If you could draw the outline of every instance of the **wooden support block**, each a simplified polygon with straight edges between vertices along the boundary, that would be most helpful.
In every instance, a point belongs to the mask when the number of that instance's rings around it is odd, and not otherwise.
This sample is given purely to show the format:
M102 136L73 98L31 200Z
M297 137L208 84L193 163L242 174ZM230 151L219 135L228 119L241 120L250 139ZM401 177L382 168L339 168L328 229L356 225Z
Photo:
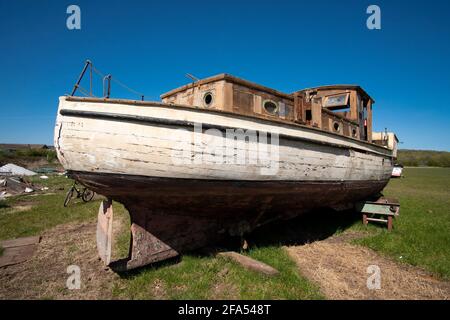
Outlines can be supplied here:
M97 247L98 253L105 265L109 265L111 260L112 236L113 214L112 201L110 199L102 201L98 212L97 229L96 233Z
M244 267L250 270L252 270L270 276L274 276L279 274L279 271L268 265L259 261L255 260L251 258L240 254L236 252L222 252L217 255L232 259L234 261L240 264Z

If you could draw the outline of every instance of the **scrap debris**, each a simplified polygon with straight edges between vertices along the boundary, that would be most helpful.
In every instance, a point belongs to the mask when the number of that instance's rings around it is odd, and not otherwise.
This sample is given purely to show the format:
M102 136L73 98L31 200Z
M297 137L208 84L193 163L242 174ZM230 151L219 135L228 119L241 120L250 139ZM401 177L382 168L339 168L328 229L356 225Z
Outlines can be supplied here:
M0 199L5 198L9 196L13 196L18 195L25 193L29 193L33 192L38 188L32 184L26 181L20 177L16 177L8 176L6 177L0 177Z
M0 175L5 176L32 176L38 174L35 172L27 169L16 165L10 163L0 167Z
M37 173L22 167L10 163L0 167L0 199L7 198L5 197L35 192L37 190L45 191L49 189L46 187L40 187L29 182L24 179L24 177L29 176L33 176L37 174ZM39 177L42 179L47 179L50 177L43 175Z

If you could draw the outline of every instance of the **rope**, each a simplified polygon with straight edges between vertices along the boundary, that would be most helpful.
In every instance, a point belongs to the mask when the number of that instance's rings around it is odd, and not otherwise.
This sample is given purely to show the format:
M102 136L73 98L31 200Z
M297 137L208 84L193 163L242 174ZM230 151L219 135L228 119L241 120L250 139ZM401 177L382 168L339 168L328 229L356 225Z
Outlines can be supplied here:
M111 76L111 80L113 81L124 88L132 93L133 93L142 97L145 95L127 86L121 82L117 79ZM105 76L105 74L104 74L99 70L92 65L92 67L93 71L97 73L103 79Z
M77 86L79 87L77 87L81 93L88 97L91 96L86 89L85 89L79 85Z
M118 80L113 77L110 79L129 91L136 94L136 95L143 96L143 94L134 90L134 89L129 88L129 87L122 83Z

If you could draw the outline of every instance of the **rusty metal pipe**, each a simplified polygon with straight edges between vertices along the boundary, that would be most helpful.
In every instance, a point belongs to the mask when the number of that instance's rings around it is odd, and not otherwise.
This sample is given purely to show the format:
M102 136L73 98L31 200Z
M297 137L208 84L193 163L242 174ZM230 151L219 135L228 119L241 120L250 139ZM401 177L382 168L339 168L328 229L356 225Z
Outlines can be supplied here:
M103 92L104 98L109 98L110 96L111 84L111 80L112 76L109 74L110 75L106 75L103 79ZM105 89L105 81L107 81L107 85Z
M86 60L85 65L72 91L71 96L73 96L78 88L81 81L89 65L91 65L91 61L90 60Z

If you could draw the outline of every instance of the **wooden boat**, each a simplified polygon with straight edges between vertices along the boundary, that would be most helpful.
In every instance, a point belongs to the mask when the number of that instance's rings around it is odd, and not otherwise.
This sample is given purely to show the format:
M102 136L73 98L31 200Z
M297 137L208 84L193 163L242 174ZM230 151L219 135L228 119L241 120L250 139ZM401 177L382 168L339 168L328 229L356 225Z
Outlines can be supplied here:
M226 74L219 75L196 81L162 95L162 102L157 102L70 96L60 97L54 139L54 144L60 161L70 176L92 190L124 205L131 216L131 241L129 257L122 264L122 269L131 269L175 256L183 252L205 246L230 235L240 236L262 225L278 219L288 219L320 207L342 208L380 192L386 185L391 175L396 149L372 142L372 108L374 101L361 87L353 85L338 85L310 88L287 94ZM109 211L110 203L104 203L100 215Z

